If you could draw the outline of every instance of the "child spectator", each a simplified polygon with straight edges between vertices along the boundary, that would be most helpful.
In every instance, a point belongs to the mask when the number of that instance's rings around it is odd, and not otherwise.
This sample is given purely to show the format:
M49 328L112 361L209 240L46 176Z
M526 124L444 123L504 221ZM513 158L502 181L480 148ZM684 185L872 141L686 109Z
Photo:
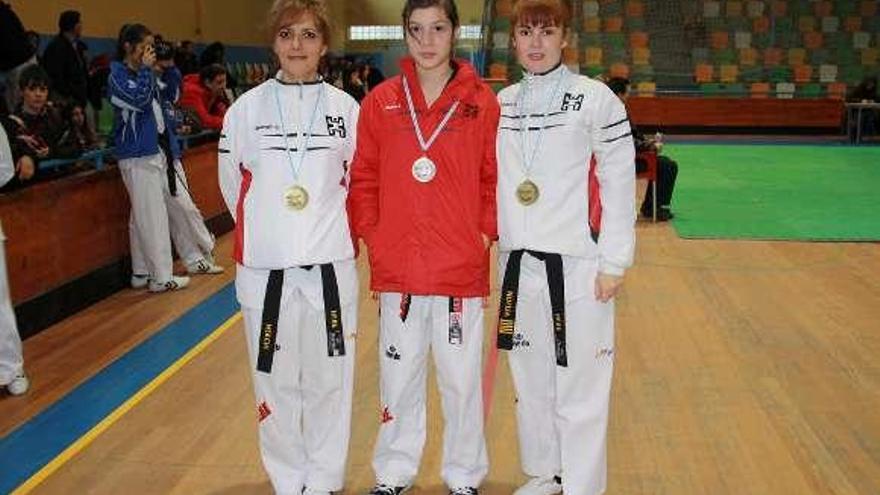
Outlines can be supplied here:
M75 104L65 108L64 119L67 127L59 142L59 148L69 150L75 156L81 155L86 152L94 150L100 147L97 136L88 124L84 108L81 105Z
M39 172L38 162L49 159L73 157L77 154L75 150L62 145L61 139L66 130L66 125L56 109L48 103L49 79L45 71L38 65L32 65L25 69L20 76L19 83L22 96L22 102L9 118L6 125L12 151L17 163L17 177L10 181L11 186L18 185L35 177L39 177L46 175ZM21 162L26 157L25 161Z

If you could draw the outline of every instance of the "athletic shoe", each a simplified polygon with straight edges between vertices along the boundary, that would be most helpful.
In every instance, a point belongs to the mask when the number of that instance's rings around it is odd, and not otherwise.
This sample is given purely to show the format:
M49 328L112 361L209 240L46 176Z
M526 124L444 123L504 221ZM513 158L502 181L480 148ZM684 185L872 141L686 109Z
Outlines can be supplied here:
M450 490L449 495L479 495L477 488L473 487L459 487Z
M19 396L25 394L29 388L29 381L23 372L15 376L13 379L6 387L9 393L14 396Z
M148 285L149 281L149 275L133 274L131 277L130 284L132 289L140 289L144 288Z
M380 483L375 485L368 495L398 495L406 492L410 490L411 486L408 485L404 486L394 486Z
M187 272L192 275L203 274L219 274L224 272L224 268L209 261L203 258L193 263L187 265Z
M190 279L187 277L172 276L171 280L164 282L157 282L150 279L149 286L149 291L155 293L179 290L185 288L189 283Z
M562 493L563 488L561 479L558 475L553 477L535 477L517 490L513 495L554 495Z

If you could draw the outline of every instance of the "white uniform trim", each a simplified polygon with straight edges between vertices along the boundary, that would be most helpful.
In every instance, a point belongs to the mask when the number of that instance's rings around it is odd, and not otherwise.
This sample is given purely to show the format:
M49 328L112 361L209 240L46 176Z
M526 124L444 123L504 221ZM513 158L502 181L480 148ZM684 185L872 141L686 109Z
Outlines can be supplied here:
M244 218L235 218L237 223L243 223L243 264L250 267L269 269L330 262L354 257L353 247L349 231L345 205L347 195L348 167L354 154L358 111L358 105L349 95L326 83L298 85L287 85L272 79L242 95L226 113L219 146L219 180L224 199L231 213L236 217L239 200L243 202ZM284 190L295 182L285 148L275 95L278 90L288 133L301 132L306 129L323 84L325 93L313 130L313 135L297 183L305 187L309 195L309 205L301 211L292 211L284 205ZM253 175L247 197L239 198L244 171ZM288 136L288 142L294 147L298 141L297 136Z
M527 75L524 80L501 91L498 96L502 111L501 115L497 151L499 167L498 185L499 245L502 251L525 249L585 258L598 258L602 273L621 275L632 263L634 250L635 194L634 149L625 108L618 98L602 83L570 72L564 65L548 74L540 76ZM515 199L516 189L525 178L520 131L525 113L532 114L531 125L539 127L546 103L555 89L560 72L564 78L557 100L544 124L542 146L529 178L540 187L540 199L532 206L524 206ZM592 241L589 230L587 181L590 159L595 153L598 164L598 178L603 209L601 231L598 244ZM520 115L518 105L521 90L531 92Z

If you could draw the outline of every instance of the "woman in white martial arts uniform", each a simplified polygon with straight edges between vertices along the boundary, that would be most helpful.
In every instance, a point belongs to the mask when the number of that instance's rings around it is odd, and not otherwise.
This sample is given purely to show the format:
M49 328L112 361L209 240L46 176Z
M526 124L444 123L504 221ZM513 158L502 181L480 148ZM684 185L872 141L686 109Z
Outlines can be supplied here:
M11 395L23 395L30 385L23 369L22 345L16 322L13 308L11 303L5 259L5 237L0 226L0 386L5 386ZM7 135L4 128L0 125L0 186L5 185L13 176L15 172L14 161L9 144Z
M318 73L319 62L328 49L330 31L324 6L316 0L275 0L269 16L274 52L282 68L274 77L241 96L226 113L219 146L219 178L223 196L235 219L236 290L242 309L256 398L262 461L277 494L325 494L342 490L350 432L358 289L354 253L346 211L347 171L354 152L358 107L354 99L322 80Z
M119 159L119 168L131 201L130 238L133 271L132 286L136 288L147 286L152 293L185 288L190 278L174 276L170 237L173 232L179 253L186 263L190 274L223 272L214 264L209 251L213 248L213 239L204 227L202 218L190 196L180 162L180 147L174 128L174 118L166 109L165 101L177 90L158 76L152 35L146 26L131 23L121 29L118 41L118 60L111 63L111 72L108 82L108 92L114 111L114 153ZM174 227L170 233L169 216Z
M628 119L623 105L603 83L570 72L561 62L570 15L561 0L519 0L511 18L512 42L525 73L522 80L498 93L502 111L498 137L499 178L498 183L500 270L502 281L498 346L507 350L517 396L517 414L522 469L531 479L515 493L519 495L557 494L582 495L603 493L606 486L606 437L614 352L614 298L620 289L625 269L631 265L634 248L634 151ZM598 188L588 187L593 156ZM589 207L600 203L602 211L600 223Z
M373 459L377 482L370 494L395 495L410 489L418 471L426 434L426 379L429 350L433 355L444 416L444 436L442 478L454 495L475 495L489 468L483 432L483 412L480 379L483 337L483 300L489 290L489 246L497 234L495 144L499 110L495 96L466 61L452 59L460 22L453 0L406 0L402 18L409 55L400 61L401 74L375 87L362 102L357 154L352 170L350 204L355 232L368 243L372 290L380 294L381 425Z

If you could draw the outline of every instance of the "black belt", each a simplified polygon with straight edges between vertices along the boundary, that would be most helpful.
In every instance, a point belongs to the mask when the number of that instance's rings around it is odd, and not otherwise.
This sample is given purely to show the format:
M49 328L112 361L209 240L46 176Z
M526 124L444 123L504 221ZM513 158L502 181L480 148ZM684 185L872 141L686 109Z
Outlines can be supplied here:
M174 158L171 152L170 142L168 132L167 131L158 135L158 145L165 155L166 161L166 176L168 181L169 189L171 196L177 196L177 191L176 176L175 169Z
M271 270L269 276L264 300L257 366L257 370L266 373L271 373L272 365L276 348L276 341L284 274L284 270ZM332 263L320 265L322 280L328 356L332 357L345 356L345 351L342 317L338 286L334 268ZM304 270L311 270L314 266L303 266Z
M525 252L545 263L552 315L556 359L557 365L567 368L566 332L564 277L563 264L561 255L528 250L516 250L511 252L508 259L501 290L497 343L498 349L511 350L513 345L522 257Z
M449 297L449 301L448 312L449 316L448 323L448 342L453 345L461 345L463 338L463 299L459 297ZM412 298L412 294L402 294L401 298L399 315L402 322L405 322L409 314Z

